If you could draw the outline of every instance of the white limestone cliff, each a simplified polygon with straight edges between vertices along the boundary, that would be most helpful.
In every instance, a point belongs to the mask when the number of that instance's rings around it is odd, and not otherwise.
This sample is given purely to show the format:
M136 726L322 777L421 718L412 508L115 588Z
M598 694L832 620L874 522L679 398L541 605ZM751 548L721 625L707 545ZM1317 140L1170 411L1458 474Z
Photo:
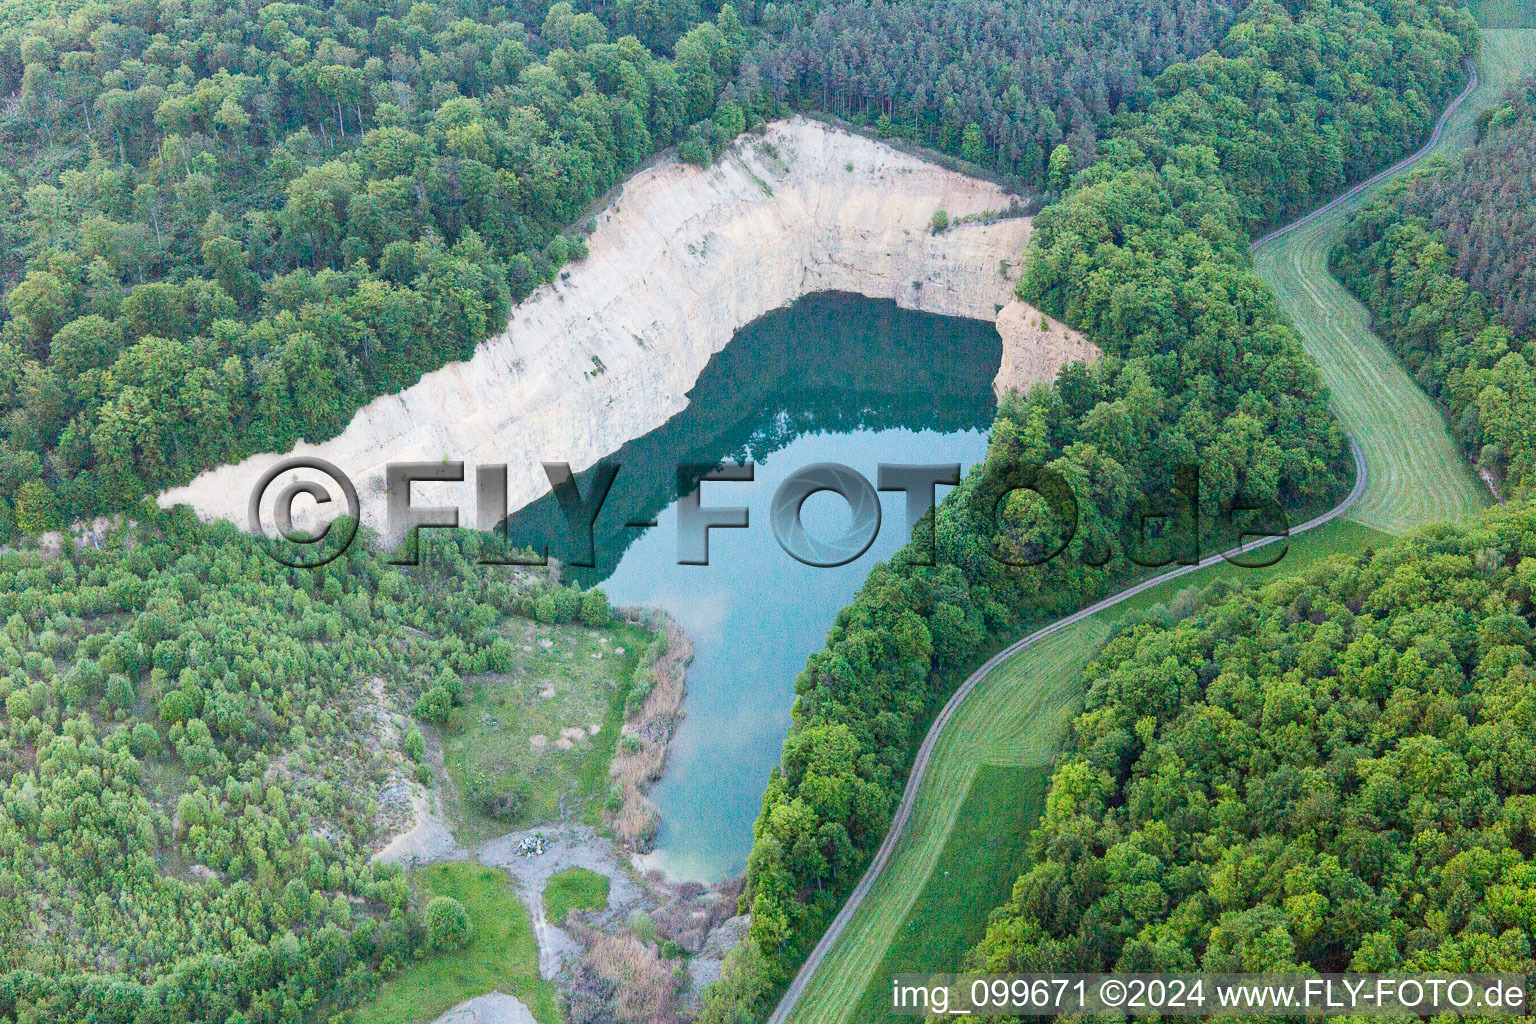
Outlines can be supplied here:
M1097 356L1091 343L1011 297L1030 226L1026 217L967 223L964 218L1008 209L1011 197L996 185L938 167L864 137L796 117L741 140L709 169L666 159L635 175L601 214L588 240L589 256L515 308L506 331L480 345L472 358L426 375L412 387L368 403L338 437L222 466L160 496L160 505L189 504L205 517L229 518L244 528L250 491L261 474L287 454L312 454L335 464L357 481L364 523L383 530L382 471L387 462L452 460L508 464L508 509L515 510L548 490L541 461L563 461L579 470L660 425L686 405L685 396L708 361L743 325L812 291L840 290L893 300L905 307L996 322L1005 342L998 392L1052 377L1063 362ZM474 526L472 484L417 486L418 505L442 496L467 510L461 522ZM930 230L933 213L942 208L953 226L935 236Z

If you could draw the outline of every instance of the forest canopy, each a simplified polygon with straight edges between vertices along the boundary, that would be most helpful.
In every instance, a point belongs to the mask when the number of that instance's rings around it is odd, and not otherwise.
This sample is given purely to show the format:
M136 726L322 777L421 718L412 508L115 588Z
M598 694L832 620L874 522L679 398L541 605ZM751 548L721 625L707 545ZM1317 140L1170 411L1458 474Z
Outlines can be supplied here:
M361 541L331 565L315 570L286 569L228 523L201 526L185 508L166 514L145 507L136 525L99 548L83 547L53 558L33 551L0 554L0 1019L150 1023L200 1021L253 1023L321 1020L356 1002L430 941L428 924L396 867L370 862L383 832L374 797L393 775L385 752L411 757L410 738L384 739L385 680L407 708L415 696L443 691L455 703L470 675L511 670L516 649L498 627L509 617L575 620L583 608L579 591L506 575L478 563L480 537L434 546L419 568L392 567L376 547Z
M1095 365L1065 368L1054 384L1004 402L991 435L987 459L935 511L939 568L913 566L899 557L872 574L798 679L792 725L757 821L742 909L752 911L751 937L713 993L704 1018L712 1023L743 1019L794 975L884 836L916 749L934 713L987 650L1116 590L1141 570L1126 564L1116 527L1168 489L1170 466L1200 466L1202 509L1213 523L1239 500L1268 497L1293 510L1317 508L1343 494L1351 468L1342 432L1328 412L1318 371L1251 266L1249 237L1280 214L1319 203L1348 179L1391 162L1428 134L1438 111L1465 79L1461 61L1476 48L1476 28L1465 11L1419 3L1317 1L1295 11L1261 0L1246 10L1216 50L1168 70L1153 83L1151 106L1120 118L1094 164L1075 175L1065 196L1038 216L1019 296L1085 332L1106 353ZM990 554L1002 549L1024 561L1053 549L1052 519L1041 503L1010 501L994 523L987 484L1027 465L1048 467L1070 483L1084 517L1064 556L1022 570L1001 566Z
M526 26L505 7L346 3L84 4L68 13L12 0L0 6L0 81L17 99L0 110L0 258L6 319L0 325L0 541L119 508L224 461L334 435L366 400L399 390L503 329L510 307L586 251L577 220L589 204L658 150L678 142L693 159L707 160L745 125L739 105L715 105L746 47L746 33L730 7L675 36L654 25L650 36L673 50L665 57L565 2L532 10Z
M1417 176L1405 190L1399 202L1406 217L1422 217L1430 230L1437 231L1456 264L1455 273L1473 288L1489 296L1500 323L1518 336L1536 335L1536 183L1536 79L1527 78L1507 93L1502 102L1482 112L1477 121L1479 140L1460 160L1442 171Z
M803 671L782 765L769 782L747 874L752 933L705 1013L715 1021L753 1012L794 971L883 836L919 737L953 686L1000 639L1083 606L1140 573L1122 558L1103 564L1130 512L1169 490L1169 466L1198 462L1210 518L1247 496L1314 511L1346 491L1352 466L1317 372L1248 261L1250 236L1411 149L1459 84L1476 32L1465 11L1423 0L1200 3L784 3L736 7L622 0L585 10L567 3L183 3L178 0L56 5L0 0L0 77L17 100L1 108L0 543L114 509L142 519L113 550L0 554L0 779L0 1014L119 1021L322 1019L355 1000L424 941L398 876L368 864L371 816L327 770L369 759L343 746L358 681L386 668L434 716L453 693L420 666L476 672L506 656L492 625L531 599L454 553L413 573L380 566L362 551L316 573L282 570L232 529L138 506L138 499L216 463L337 433L357 407L473 350L522 298L584 252L582 221L592 202L663 147L706 163L750 123L800 107L828 108L1050 189L1061 200L1039 218L1020 295L1089 335L1106 355L1002 406L984 464L934 514L938 567L898 559L876 570ZM1036 503L1013 498L994 522L986 483L1036 463L1060 473L1087 514L1066 558L1021 572L999 564L996 551L1027 560L1052 546L1054 522Z
M1536 511L1501 507L1468 526L1433 526L1378 552L1334 557L1297 576L1214 600L1175 626L1139 625L1112 640L1085 672L1088 693L1065 759L1053 775L1042 820L1031 841L1031 863L967 967L987 971L1433 972L1444 971L1528 972L1533 969L1530 902L1536 882L1536 765L1530 753L1536 644Z
M748 96L760 89L774 102L825 111L875 126L883 137L902 137L1019 178L1030 188L1060 187L1066 173L1090 164L1115 112L1146 104L1151 79L1173 63L1193 59L1213 47L1226 33L1247 0L1038 0L1028 3L981 0L789 0L764 9L762 22L769 35L743 62L742 89ZM1052 156L1064 145L1062 170L1050 176Z

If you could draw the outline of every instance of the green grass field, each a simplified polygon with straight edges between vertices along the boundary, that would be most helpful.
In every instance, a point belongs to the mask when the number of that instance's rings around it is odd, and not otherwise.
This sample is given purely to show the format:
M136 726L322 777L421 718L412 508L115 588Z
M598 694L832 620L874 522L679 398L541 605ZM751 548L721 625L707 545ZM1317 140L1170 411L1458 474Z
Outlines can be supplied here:
M953 963L985 935L986 917L977 915L977 907L998 906L1009 898L1014 882L1025 866L1025 849L1021 839L1026 838L1042 811L1051 770L1043 765L1026 767L983 764L972 781L939 861L888 948L885 958L854 1011L854 1021L883 1021L889 1019L889 976L921 964Z
M1370 488L1350 516L1358 522L1395 534L1425 522L1464 518L1490 503L1490 495L1457 449L1435 404L1418 388L1386 345L1369 330L1369 313L1327 272L1327 257L1346 229L1349 213L1366 201L1373 190L1261 248L1255 255L1256 267L1304 338L1305 347L1320 363L1336 415L1361 445L1370 468ZM1486 31L1478 86L1448 122L1435 155L1453 155L1472 143L1476 113L1494 103L1519 75L1536 69L1536 31Z
M1338 415L1362 446L1369 469L1368 488L1351 516L1294 539L1285 558L1272 569L1256 571L1222 565L1146 593L1030 647L987 678L958 710L937 746L903 837L886 869L807 988L794 1014L795 1022L887 1021L889 974L898 971L955 970L1006 888L998 877L1022 864L1029 830L1043 798L1041 784L1080 698L1080 673L1118 622L1154 611L1190 585L1208 586L1223 577L1263 582L1335 553L1359 553L1421 523L1470 515L1490 502L1486 489L1460 457L1438 411L1369 328L1365 311L1326 271L1327 254L1342 230L1349 204L1260 250L1255 262L1321 364ZM1486 31L1479 86L1447 125L1437 152L1452 154L1472 142L1474 118L1521 75L1536 71L1536 31ZM977 820L999 823L984 849L976 849Z
M548 919L557 926L563 926L567 915L573 911L607 908L610 886L609 876L580 867L573 867L550 876L542 896L545 913Z
M1468 5L1484 29L1536 29L1536 5L1529 0L1469 0Z
M375 998L353 1013L354 1024L413 1024L430 1021L462 1001L497 989L523 1000L538 1020L552 1024L560 1020L554 985L539 978L538 949L527 912L512 890L506 871L467 862L450 862L421 869L410 874L412 885L420 892L423 905L431 896L448 895L465 905L474 931L471 939L464 947L447 953L429 954L397 971L381 988Z
M1455 121L1461 133L1452 141L1449 130L1442 139L1442 150L1453 152L1469 147L1474 141L1474 120L1478 111L1492 105L1508 87L1524 77L1536 74L1536 5L1529 0L1503 0L1503 2L1523 7L1525 24L1514 28L1483 31L1484 49L1478 61L1480 76L1479 91L1463 105L1471 109L1461 111Z

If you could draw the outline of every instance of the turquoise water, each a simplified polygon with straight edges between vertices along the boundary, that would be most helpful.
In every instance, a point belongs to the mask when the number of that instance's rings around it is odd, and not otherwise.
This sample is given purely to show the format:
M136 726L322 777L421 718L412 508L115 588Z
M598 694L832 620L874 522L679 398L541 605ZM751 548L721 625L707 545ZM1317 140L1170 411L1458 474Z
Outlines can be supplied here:
M876 563L891 556L909 537L903 494L881 493L881 528L869 551L837 569L803 565L780 548L769 522L770 500L782 479L813 462L842 462L875 483L879 463L960 463L963 469L982 459L995 404L991 386L1002 354L998 335L990 323L899 310L893 303L825 292L768 315L743 329L702 373L683 412L610 457L620 468L596 525L596 567L571 572L584 583L600 583L614 604L660 606L676 619L695 645L684 711L663 778L650 793L662 813L654 863L674 877L712 881L743 870L764 788L787 731L796 675ZM705 482L700 496L705 507L744 506L750 510L748 528L710 530L708 566L677 564L677 465L748 460L757 463L753 482ZM806 500L801 518L813 538L841 535L852 516L842 499L824 492ZM512 517L513 538L549 537L559 512L548 497ZM633 528L624 524L655 519L655 527Z

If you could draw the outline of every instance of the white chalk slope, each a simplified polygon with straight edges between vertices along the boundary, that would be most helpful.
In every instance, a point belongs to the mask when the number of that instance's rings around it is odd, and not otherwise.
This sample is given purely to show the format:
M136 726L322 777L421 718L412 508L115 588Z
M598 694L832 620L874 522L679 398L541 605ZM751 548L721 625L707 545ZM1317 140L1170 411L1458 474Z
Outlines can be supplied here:
M515 309L506 332L482 344L471 359L428 374L409 389L367 404L338 437L294 449L335 463L358 484L365 524L383 528L382 469L389 461L451 459L508 465L509 509L518 508L548 490L541 461L566 461L579 470L665 422L685 406L685 396L710 358L746 323L811 291L842 290L893 300L905 307L998 322L1006 343L1000 389L1052 376L1063 362L1096 356L1093 345L1012 298L1012 285L1031 226L1027 218L958 225L936 236L928 229L935 210L944 209L952 222L970 215L1007 209L1010 197L996 185L943 169L866 138L799 118L773 123L763 135L745 137L706 170L667 159L637 174L598 218L586 258ZM246 507L253 484L282 455L273 452L218 468L160 496L161 505L190 504L205 517L227 517L247 529ZM475 503L468 483L417 488L419 504L446 497L471 511Z

